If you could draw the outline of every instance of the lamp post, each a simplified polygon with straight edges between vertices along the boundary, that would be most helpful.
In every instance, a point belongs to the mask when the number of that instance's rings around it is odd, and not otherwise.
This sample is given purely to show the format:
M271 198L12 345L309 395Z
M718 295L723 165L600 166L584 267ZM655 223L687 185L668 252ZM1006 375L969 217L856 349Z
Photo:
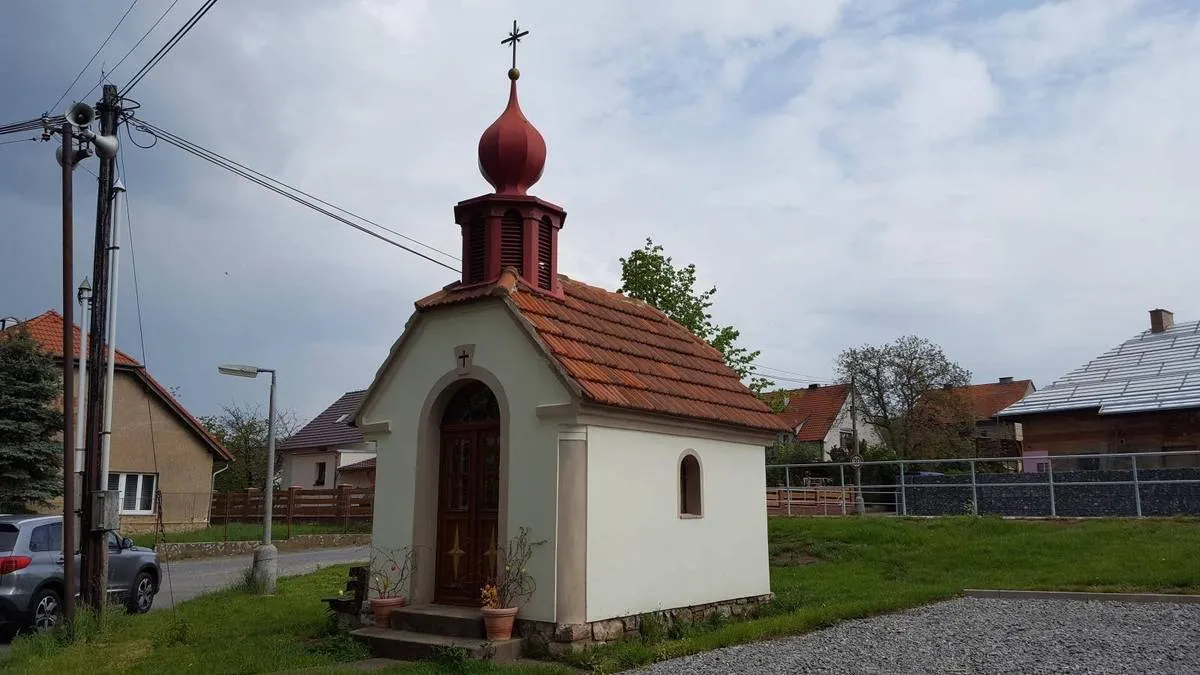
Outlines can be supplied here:
M222 374L241 377L256 378L259 373L270 373L268 421L267 463L266 484L264 494L263 544L255 549L253 561L253 577L263 593L274 594L277 577L277 549L272 543L271 533L273 504L273 493L275 450L275 433L274 428L275 408L276 370L247 365L220 365L217 370Z

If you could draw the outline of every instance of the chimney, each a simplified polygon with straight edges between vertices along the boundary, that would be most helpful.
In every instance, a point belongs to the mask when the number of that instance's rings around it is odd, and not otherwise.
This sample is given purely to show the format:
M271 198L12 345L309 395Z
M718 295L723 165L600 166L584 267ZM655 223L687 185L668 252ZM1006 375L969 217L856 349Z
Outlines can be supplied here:
M1014 378L1011 376L999 377L999 384L1008 384L1014 382Z
M817 383L812 383L808 385L808 389L812 390L813 389L817 389L821 386Z
M1151 328L1151 333L1160 333L1173 328L1174 325L1172 312L1164 309L1155 309L1150 310Z

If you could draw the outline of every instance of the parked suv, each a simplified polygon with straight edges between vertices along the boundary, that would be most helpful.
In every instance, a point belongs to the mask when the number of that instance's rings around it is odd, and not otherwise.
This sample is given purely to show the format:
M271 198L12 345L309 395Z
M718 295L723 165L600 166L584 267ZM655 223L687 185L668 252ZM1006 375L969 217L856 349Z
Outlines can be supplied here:
M52 628L60 619L64 585L64 560L62 548L62 516L0 515L0 623L16 622L37 629ZM108 532L108 593L110 598L122 602L131 613L143 613L150 609L159 586L160 568L153 550L134 546L131 540Z

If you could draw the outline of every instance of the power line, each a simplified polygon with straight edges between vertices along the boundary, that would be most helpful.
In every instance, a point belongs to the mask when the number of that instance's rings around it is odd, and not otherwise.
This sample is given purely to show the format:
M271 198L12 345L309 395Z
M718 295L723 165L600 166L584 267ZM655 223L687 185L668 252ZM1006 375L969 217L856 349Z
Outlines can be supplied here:
M123 159L123 149L119 149L118 158L119 176L127 188L123 194L134 289L142 367L149 373L145 342L145 337L138 271L136 260L128 185L128 178ZM157 449L152 407L150 397L146 397L147 411L150 433L150 440L155 473L158 474ZM165 536L162 520L162 488L156 481L157 521L156 526L155 541L157 545L159 536ZM171 574L171 563L164 561L168 591L173 613L176 607L173 592L173 584ZM119 227L120 223L113 223L114 227ZM109 319L115 321L115 317Z
M155 22L144 32L142 36L117 62L109 71L109 78L146 39L163 20L180 0L173 0L169 6L163 11ZM82 98L87 99L101 84L103 80L92 87Z
M166 56L215 4L218 0L206 0L205 4L200 7L188 20L135 74L120 92L120 96L125 96Z
M204 148L179 136L138 118L131 118L157 139L157 134L163 134L168 135L179 141L209 154L238 168L304 196L345 215L357 219L401 238L423 248L437 253L453 260L461 262L459 257L449 252L437 248L346 209L263 173L213 151Z
M294 193L304 194L282 182L255 171L241 168L236 164L198 145L153 126L137 118L130 118L130 122L138 124L140 129L150 133L165 142L296 202L362 232L457 273L461 271L458 268L429 256L322 207ZM350 214L354 217L367 222L359 216Z
M826 378L809 374L800 373L783 369L762 365L756 365L752 367L758 370L773 371L782 375L793 376L807 380L816 381L826 381Z
M35 137L33 138L26 138L6 141L0 142L0 146L11 144L26 142L30 142L40 140Z
M56 109L57 107L78 82L80 78L108 43L130 13L139 0L133 0L112 30L66 89L54 104L47 108L47 111Z
M0 135L16 133L20 133L37 130L41 130L46 126L54 127L59 126L65 121L65 115L55 115L57 116L40 117L21 122L10 123L5 125L0 125Z

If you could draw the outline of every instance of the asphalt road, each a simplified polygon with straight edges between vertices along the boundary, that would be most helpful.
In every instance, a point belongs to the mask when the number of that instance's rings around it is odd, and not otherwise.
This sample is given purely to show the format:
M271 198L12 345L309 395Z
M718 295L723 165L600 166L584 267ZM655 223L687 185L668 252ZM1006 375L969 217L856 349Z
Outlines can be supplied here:
M186 560L165 565L163 581L151 611L157 611L172 607L172 600L177 603L208 593L227 588L237 582L252 562L252 555L243 556ZM331 565L368 561L369 555L369 546L317 549L279 553L278 558L278 572L280 577L306 574ZM5 651L12 636L6 629L0 636L0 653Z
M151 611L171 608L173 602L182 602L203 594L226 588L237 582L252 563L252 555L179 561L164 566L164 578ZM291 576L305 574L332 565L367 561L369 557L369 546L282 552L278 555L278 576Z

